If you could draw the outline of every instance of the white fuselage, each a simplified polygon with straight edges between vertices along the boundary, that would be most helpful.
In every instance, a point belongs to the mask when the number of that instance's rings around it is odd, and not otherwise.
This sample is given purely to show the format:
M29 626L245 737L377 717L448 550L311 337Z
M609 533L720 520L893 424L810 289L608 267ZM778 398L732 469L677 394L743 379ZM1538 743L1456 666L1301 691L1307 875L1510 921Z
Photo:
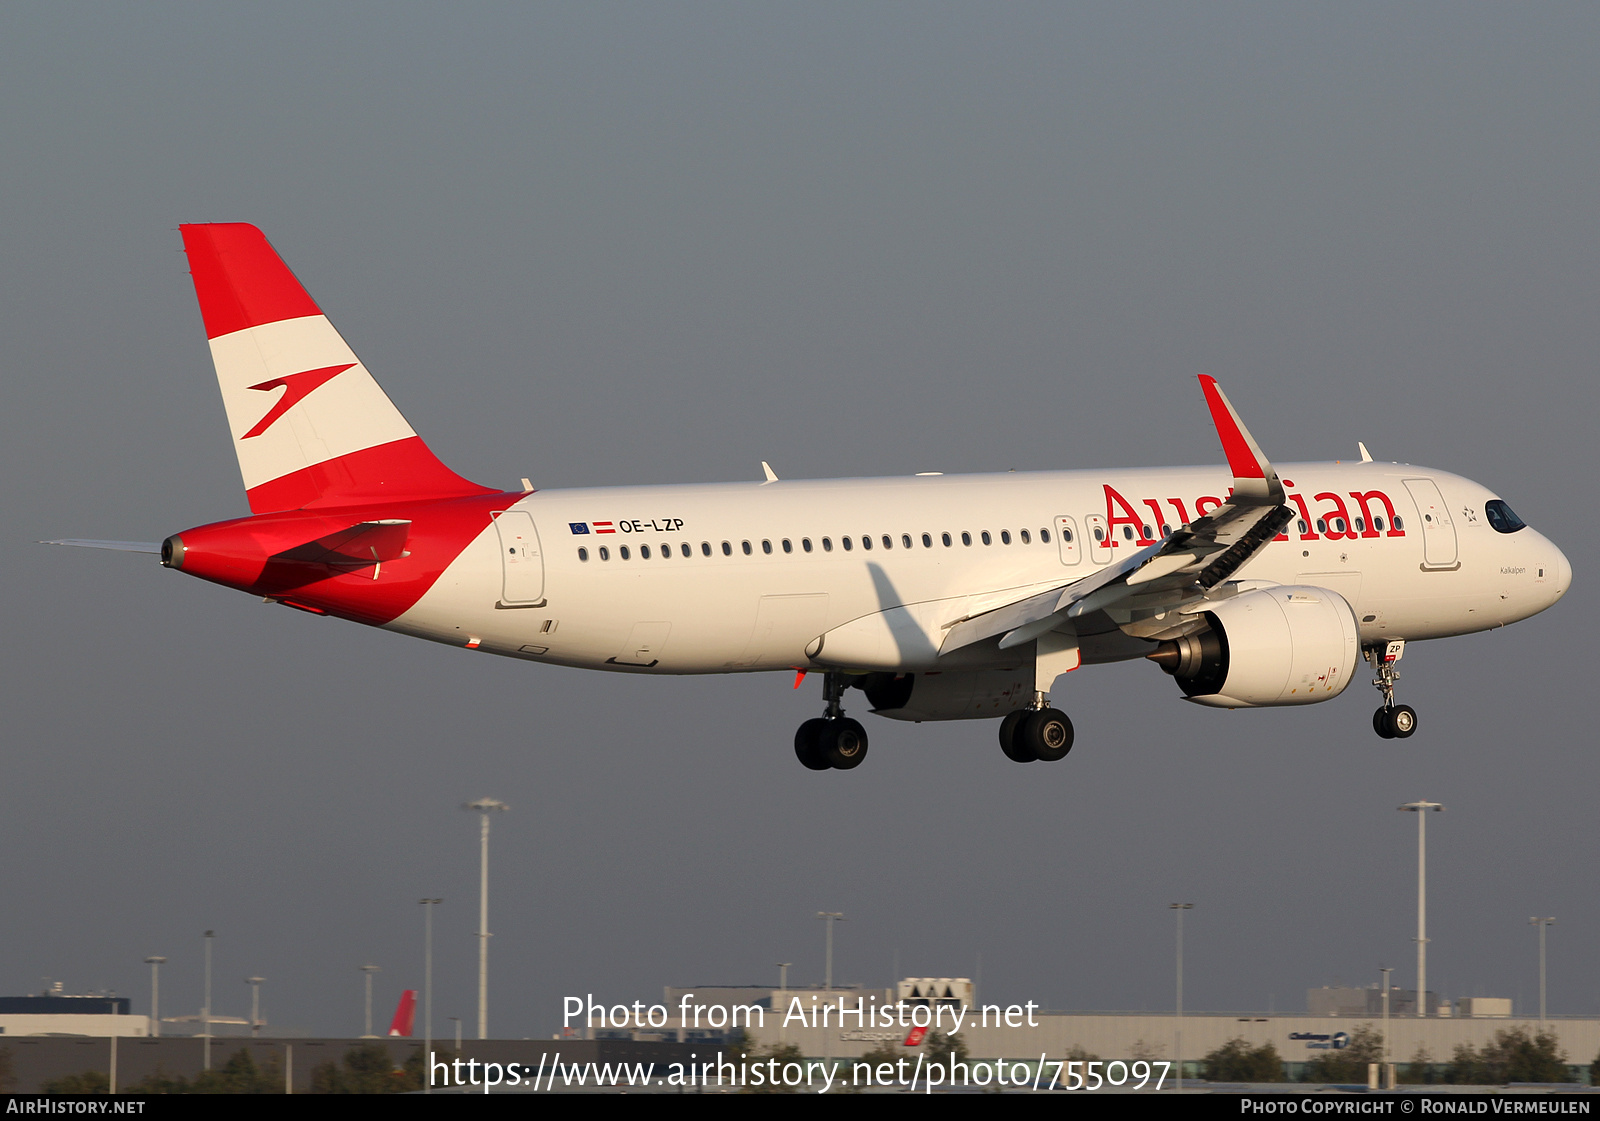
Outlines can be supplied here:
M938 658L943 630L957 620L1089 575L1226 500L1232 475L1224 468L1172 468L585 489L531 492L470 544L417 603L388 626L411 635L533 660L618 671L688 674L824 667L865 671L1011 667L1032 651L1001 651L990 641ZM1567 588L1571 570L1560 550L1530 526L1508 534L1492 528L1482 510L1494 493L1457 475L1394 464L1365 462L1280 466L1296 520L1232 579L1330 588L1350 601L1364 645L1471 633L1519 620L1549 607ZM1151 646L1106 626L1082 640L1085 663L1138 656Z

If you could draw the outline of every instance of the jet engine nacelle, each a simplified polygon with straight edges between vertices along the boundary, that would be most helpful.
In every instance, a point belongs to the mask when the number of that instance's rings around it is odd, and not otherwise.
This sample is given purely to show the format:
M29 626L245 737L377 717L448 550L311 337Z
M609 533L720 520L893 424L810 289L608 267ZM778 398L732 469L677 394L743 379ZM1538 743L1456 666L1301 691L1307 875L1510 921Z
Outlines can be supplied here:
M1176 678L1188 700L1212 707L1257 707L1316 703L1338 696L1352 680L1360 652L1356 620L1350 604L1335 591L1313 586L1280 586L1249 591L1221 601L1204 614L1206 629L1162 644L1150 657Z

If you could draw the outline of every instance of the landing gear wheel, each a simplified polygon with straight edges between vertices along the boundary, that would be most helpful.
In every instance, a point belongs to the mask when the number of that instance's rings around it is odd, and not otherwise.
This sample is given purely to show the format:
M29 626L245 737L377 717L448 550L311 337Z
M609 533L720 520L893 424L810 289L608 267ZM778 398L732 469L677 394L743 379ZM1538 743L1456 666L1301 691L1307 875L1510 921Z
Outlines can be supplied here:
M1014 743L1030 752L1039 760L1048 762L1061 760L1070 752L1074 741L1074 729L1068 717L1058 710L1046 708L1030 714L1025 722L1020 724L1015 734Z
M1404 705L1399 705L1390 710L1388 722L1394 738L1408 738L1415 732L1417 724L1417 715L1411 707Z
M824 726L818 734L816 740L820 750L820 756L827 766L844 770L853 769L863 761L868 751L868 737L862 725L853 719L843 717L838 719L820 721Z
M1019 733L1020 729L1033 714L1032 710L1022 709L1008 714L1002 722L999 732L999 741L1003 752L1009 760L1020 763L1029 763L1037 760L1039 755L1029 750Z
M814 718L803 722L795 734L795 753L800 762L808 769L816 771L830 769L831 765L823 756L820 743L821 733L828 722L821 718Z
M1032 762L1037 757L1016 754L1015 739L1017 727L1032 713L1025 708L1010 713L1003 719L999 729L999 743L1006 757L1016 762Z
M1380 707L1373 713L1373 729L1379 737L1386 739L1394 739L1394 733L1389 727L1389 714L1390 710L1386 707Z
M1385 739L1408 738L1415 732L1418 720L1415 710L1405 705L1398 705L1391 708L1380 708L1374 715L1374 730Z

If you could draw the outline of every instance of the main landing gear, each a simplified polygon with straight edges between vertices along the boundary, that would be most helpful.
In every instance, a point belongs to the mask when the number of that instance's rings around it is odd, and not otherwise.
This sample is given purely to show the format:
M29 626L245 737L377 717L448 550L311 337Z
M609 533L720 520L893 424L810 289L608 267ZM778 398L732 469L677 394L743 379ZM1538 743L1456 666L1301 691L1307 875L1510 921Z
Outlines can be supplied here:
M824 677L825 716L804 721L795 734L795 752L800 762L810 770L851 769L859 765L867 755L868 735L860 723L842 714L841 699L846 685L845 674L829 670Z
M1406 705L1396 705L1394 701L1394 686L1400 675L1394 665L1403 656L1404 639L1388 642L1385 647L1367 647L1362 653L1377 673L1372 683L1383 694L1384 703L1373 715L1373 730L1384 739L1408 738L1415 732L1418 719L1415 710Z
M1048 697L1037 691L1031 708L1014 711L1004 718L999 728L999 740L1002 751L1011 760L1021 763L1036 761L1058 761L1071 751L1074 741L1074 730L1071 722L1065 714L1047 705Z

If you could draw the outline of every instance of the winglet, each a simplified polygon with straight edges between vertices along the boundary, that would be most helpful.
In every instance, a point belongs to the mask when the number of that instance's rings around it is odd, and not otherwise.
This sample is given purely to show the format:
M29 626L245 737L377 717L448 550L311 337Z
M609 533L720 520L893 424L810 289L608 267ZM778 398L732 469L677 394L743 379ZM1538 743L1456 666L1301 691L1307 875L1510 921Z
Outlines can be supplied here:
M765 482L770 483L779 481L778 477L766 461L762 461L761 464L765 477Z
M1275 471L1214 378L1203 374L1198 377L1230 468L1234 475L1234 498L1279 504L1285 502L1285 492Z
M1358 441L1358 447L1361 457L1361 462L1373 462L1373 458L1364 443Z

